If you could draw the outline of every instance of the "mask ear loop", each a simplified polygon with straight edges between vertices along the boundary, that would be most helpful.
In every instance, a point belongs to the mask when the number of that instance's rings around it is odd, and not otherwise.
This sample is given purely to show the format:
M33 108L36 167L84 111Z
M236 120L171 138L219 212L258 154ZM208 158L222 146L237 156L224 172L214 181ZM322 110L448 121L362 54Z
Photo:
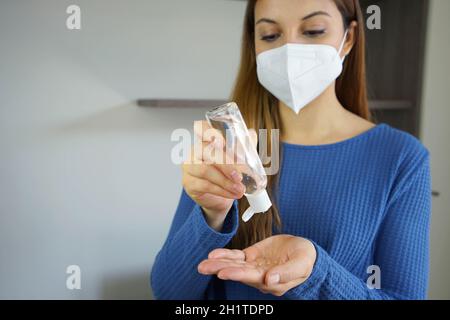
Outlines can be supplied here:
M348 33L348 29L346 29L342 42L338 51L338 55L340 59L340 53L342 52L345 42L347 38ZM344 57L340 60L343 62L345 60L346 56L345 54Z

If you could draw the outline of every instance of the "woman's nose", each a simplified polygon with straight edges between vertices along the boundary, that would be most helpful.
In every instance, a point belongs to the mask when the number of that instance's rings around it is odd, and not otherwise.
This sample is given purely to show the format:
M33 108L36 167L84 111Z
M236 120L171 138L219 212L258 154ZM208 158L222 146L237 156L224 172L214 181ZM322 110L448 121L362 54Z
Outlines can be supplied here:
M292 30L285 33L285 37L283 37L283 44L288 44L286 43L293 44L299 44L303 43L299 33L298 30Z

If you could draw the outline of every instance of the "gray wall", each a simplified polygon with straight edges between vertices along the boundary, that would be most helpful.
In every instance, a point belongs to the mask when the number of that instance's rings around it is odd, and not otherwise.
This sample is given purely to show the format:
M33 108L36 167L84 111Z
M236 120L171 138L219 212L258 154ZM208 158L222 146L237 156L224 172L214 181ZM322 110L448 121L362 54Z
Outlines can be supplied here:
M431 2L425 66L422 124L422 135L423 141L430 151L431 155L432 184L434 189L440 192L440 196L433 199L432 208L431 245L431 260L430 299L450 299L450 278L449 274L450 266L450 153L449 145L450 131L449 121L450 117L450 87L449 83L450 65L448 59L450 55L450 45L448 34L450 27L450 21L447 17L450 13L450 0L434 0Z
M227 98L237 67L244 2L213 0L76 0L82 10L82 31L70 31L65 28L66 6L76 2L61 0L0 0L0 298L49 298L72 299L109 298L151 298L148 280L150 267L167 234L180 192L180 169L170 161L170 134L174 128L188 127L192 121L203 117L203 109L146 109L135 107L133 100L143 97L202 98ZM423 136L433 156L433 186L444 194L432 204L438 212L433 213L431 298L449 297L449 226L448 204L449 158L442 145L450 136L447 127L449 94L446 86L449 64L439 62L450 55L448 44L441 52L449 25L446 14L449 10L449 0L433 0L432 4L425 90ZM82 268L82 290L67 291L65 268L73 263Z
M132 104L135 99L144 97L227 98L233 81L239 54L240 34L244 3L218 0L104 0L50 1L1 0L0 5L0 244L0 298L150 298L149 273L153 260L167 233L181 190L181 171L170 160L172 129L191 126L193 120L203 118L204 109L143 109ZM82 31L69 31L65 27L67 6L75 2L82 7ZM66 266L78 264L82 271L82 290L66 290Z

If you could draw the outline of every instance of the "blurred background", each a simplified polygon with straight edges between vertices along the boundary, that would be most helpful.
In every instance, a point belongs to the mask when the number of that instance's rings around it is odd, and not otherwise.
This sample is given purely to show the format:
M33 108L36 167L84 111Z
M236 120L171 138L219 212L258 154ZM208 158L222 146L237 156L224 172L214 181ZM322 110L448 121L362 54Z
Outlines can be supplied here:
M153 260L165 240L181 191L181 170L171 161L170 152L175 143L169 139L175 128L191 128L192 121L203 118L210 105L201 100L227 100L239 63L240 40L245 1L218 0L42 0L0 0L0 299L152 299L149 276ZM376 3L382 10L382 30L367 30L370 98L375 118L416 135L431 152L433 199L431 240L430 299L450 299L450 147L450 84L449 0L363 0L363 8ZM81 30L68 30L66 8L74 3L81 8ZM81 267L81 290L68 290L66 269L70 264ZM142 99L146 100L141 107L135 102ZM179 102L163 103L175 99Z

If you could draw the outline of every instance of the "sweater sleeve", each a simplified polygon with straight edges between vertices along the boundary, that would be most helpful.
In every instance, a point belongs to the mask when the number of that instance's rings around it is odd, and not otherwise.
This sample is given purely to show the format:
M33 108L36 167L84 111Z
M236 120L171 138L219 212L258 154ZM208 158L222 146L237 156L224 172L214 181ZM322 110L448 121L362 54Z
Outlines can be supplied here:
M366 299L425 299L428 285L429 251L429 232L431 201L431 195L429 157L429 152L425 149L425 155L421 156L416 155L415 160L402 170L397 179L386 206L385 214L376 239L374 251L374 265L378 266L380 271L381 289L368 288L366 281L370 274L363 278L359 278L337 262L321 247L313 241L317 252L317 258L312 272L309 278L302 284L289 290L284 296L289 299L349 299L353 300Z
M238 225L238 214L237 201L234 201L233 205L225 220L223 228L220 233L211 228L206 221L201 207L194 202L183 189L179 203L167 238L162 248L157 255L151 273L151 285L155 299L184 299L189 300L204 299L206 290L212 277L199 274L197 270L198 264L214 249L225 246L236 233Z

